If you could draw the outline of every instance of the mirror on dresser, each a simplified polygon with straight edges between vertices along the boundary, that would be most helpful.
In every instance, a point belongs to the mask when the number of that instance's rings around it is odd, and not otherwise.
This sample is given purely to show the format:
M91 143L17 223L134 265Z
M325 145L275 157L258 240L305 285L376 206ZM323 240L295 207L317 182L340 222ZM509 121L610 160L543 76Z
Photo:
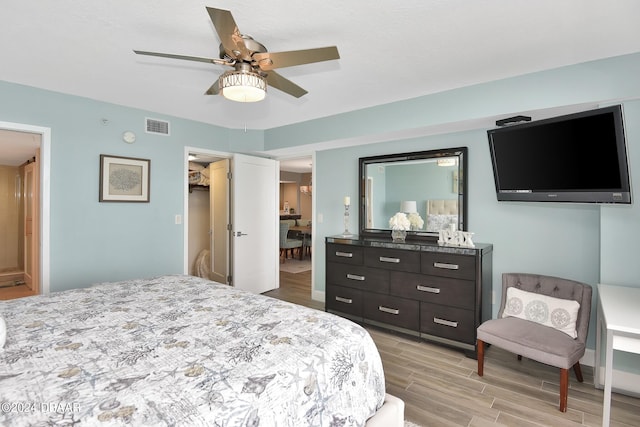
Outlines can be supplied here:
M439 230L454 227L459 230L467 230L467 147L454 148L366 157L359 158L359 219L360 235L364 237L390 237L389 219L398 212L417 213L422 221L422 227L407 231L407 239L437 240Z

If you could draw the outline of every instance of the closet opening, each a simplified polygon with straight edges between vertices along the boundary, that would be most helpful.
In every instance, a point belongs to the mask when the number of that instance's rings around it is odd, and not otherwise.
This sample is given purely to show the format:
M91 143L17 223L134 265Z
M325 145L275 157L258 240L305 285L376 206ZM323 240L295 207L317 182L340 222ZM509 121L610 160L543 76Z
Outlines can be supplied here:
M222 283L229 283L229 244L228 240L229 202L228 158L201 152L190 152L189 156L187 181L188 185L188 216L187 221L188 227L187 236L188 251L187 270L188 274L216 281Z

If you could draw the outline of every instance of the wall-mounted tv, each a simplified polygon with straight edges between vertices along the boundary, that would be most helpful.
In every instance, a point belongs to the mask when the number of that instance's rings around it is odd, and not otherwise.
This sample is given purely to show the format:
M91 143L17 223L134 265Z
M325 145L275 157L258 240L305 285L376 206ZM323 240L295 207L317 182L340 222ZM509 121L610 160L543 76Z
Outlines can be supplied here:
M617 105L608 107L488 130L488 137L498 201L601 203L631 203L631 196L622 108Z

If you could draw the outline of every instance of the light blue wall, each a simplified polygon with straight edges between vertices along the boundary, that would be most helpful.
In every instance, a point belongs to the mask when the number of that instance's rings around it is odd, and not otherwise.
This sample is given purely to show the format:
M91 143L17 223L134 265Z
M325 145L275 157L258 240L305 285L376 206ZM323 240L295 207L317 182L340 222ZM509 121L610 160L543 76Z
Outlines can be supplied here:
M601 283L631 286L640 286L640 263L638 259L640 239L640 190L640 101L624 103L625 125L625 130L628 143L628 154L631 171L632 187L634 199L632 205L603 205L601 219Z
M389 166L385 168L387 191L384 216L387 220L400 210L401 202L406 199L416 201L417 210L422 218L426 220L426 204L427 198L434 199L450 199L457 200L458 194L453 192L453 170L458 167L439 166L434 162L427 164L417 164L401 166ZM379 228L389 228L386 223Z
M233 152L249 152L338 140L348 141L376 135L378 143L316 152L314 194L317 213L324 219L314 218L316 268L313 273L317 292L324 292L324 237L343 231L343 196L358 200L358 157L461 146L468 146L469 230L476 232L474 241L494 244L494 284L499 298L500 275L507 271L529 271L577 279L593 285L599 282L640 286L640 265L635 258L640 231L637 197L632 206L602 206L496 202L485 128L455 132L456 124L497 116L505 117L519 112L578 104L624 100L633 189L639 187L640 163L640 54L632 54L483 84L274 129L246 133L153 113L12 84L0 81L0 121L51 127L51 291L81 286L98 281L182 272L183 252L183 226L174 224L174 215L183 213L183 146ZM151 204L98 203L98 160L101 153L151 159ZM445 134L418 138L383 137L392 133L445 125L455 129ZM171 121L171 137L162 137L143 133L145 116ZM122 143L121 132L132 129L139 137L133 146ZM356 209L352 209L351 230L358 230ZM595 333L592 328L588 346L593 349ZM640 365L635 358L627 368L636 369ZM103 118L110 120L106 126L101 123Z
M403 132L407 130L496 116L508 117L518 112L601 101L624 99L637 99L640 94L640 52L603 60L590 62L448 91L403 101L267 130L264 141L266 150L328 141L357 139L363 136L381 135L392 132Z
M630 206L609 206L572 204L497 202L494 187L486 133L487 127L476 130L403 140L393 140L365 146L338 148L316 153L316 211L323 216L323 223L315 222L313 230L317 233L316 266L314 273L316 291L323 292L325 281L325 257L324 236L340 233L342 214L340 200L346 194L357 200L358 157L461 146L469 147L468 191L469 195L469 230L475 233L474 241L494 244L493 279L497 302L500 297L501 274L509 271L532 272L569 278L595 285L600 282L640 286L640 263L635 261L640 230L637 192L633 194L635 204ZM348 114L353 120L346 133L377 131L383 122L393 129L398 119L405 126L416 128L460 122L498 115L505 117L522 111L551 108L586 103L601 103L605 105L614 100L623 101L633 189L640 187L640 124L640 54L633 54L484 84L411 100L396 106L387 105ZM326 129L333 118L289 126L286 130L295 136L296 141L316 141L319 128ZM625 355L622 363L616 362L616 367L640 374L640 357ZM595 309L592 309L591 326L588 347L595 348ZM266 131L265 145L272 144L270 137L279 133L282 129ZM359 228L353 220L352 230Z
M426 205L427 197L433 199L450 199L457 200L458 193L453 191L453 171L458 167L439 167L435 162L427 163L397 165L370 165L367 169L367 177L371 178L373 188L372 201L372 208L373 228L389 228L388 222L391 217L400 210L401 202L411 200L416 202L417 211L422 218L426 219ZM354 211L357 216L357 204Z
M631 170L632 185L634 200L631 206L602 206L601 225L601 243L600 247L601 267L600 283L640 287L640 263L638 257L640 250L638 246L640 237L640 184L640 101L625 103L625 129L628 141L634 141L628 145L628 153ZM622 352L616 352L614 362L616 366L634 367L633 372L640 372L640 356ZM640 314L640 301L638 301L638 311Z
M237 132L205 124L81 98L8 83L0 82L0 121L27 124L51 128L50 232L50 290L55 291L84 286L96 282L183 272L183 225L174 225L176 213L183 215L184 147L190 146L226 152L253 151L262 149L262 132ZM151 159L150 203L99 203L98 198L100 154ZM151 135L144 132L145 116L170 121L170 136ZM124 130L133 130L137 135L136 143L130 145L123 142L121 135Z
M500 283L500 274L509 271L534 272L571 278L593 284L599 281L599 262L600 208L596 205L524 203L499 203L496 199L486 134L484 130L478 130L383 143L318 152L316 156L316 175L325 177L316 186L317 213L323 214L323 223L313 226L323 236L338 234L342 228L341 197L348 195L357 200L358 157L389 153L393 150L413 151L464 146L469 147L468 164L468 190L469 230L475 233L474 241L494 244L494 283ZM323 261L314 272L317 290L324 291L324 246L317 252L316 262ZM358 222L354 218L352 230L357 230ZM343 194L336 193L335 188L343 188ZM500 288L496 287L497 299L500 295Z

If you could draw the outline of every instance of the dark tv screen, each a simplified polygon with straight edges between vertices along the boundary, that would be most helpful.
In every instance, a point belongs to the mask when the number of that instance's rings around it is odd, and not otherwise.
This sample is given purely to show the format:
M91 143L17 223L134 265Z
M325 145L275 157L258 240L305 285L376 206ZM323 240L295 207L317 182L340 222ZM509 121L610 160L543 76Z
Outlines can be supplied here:
M609 107L489 130L488 135L497 195L499 201L533 201L595 203L631 203L631 199L622 111L621 105Z

